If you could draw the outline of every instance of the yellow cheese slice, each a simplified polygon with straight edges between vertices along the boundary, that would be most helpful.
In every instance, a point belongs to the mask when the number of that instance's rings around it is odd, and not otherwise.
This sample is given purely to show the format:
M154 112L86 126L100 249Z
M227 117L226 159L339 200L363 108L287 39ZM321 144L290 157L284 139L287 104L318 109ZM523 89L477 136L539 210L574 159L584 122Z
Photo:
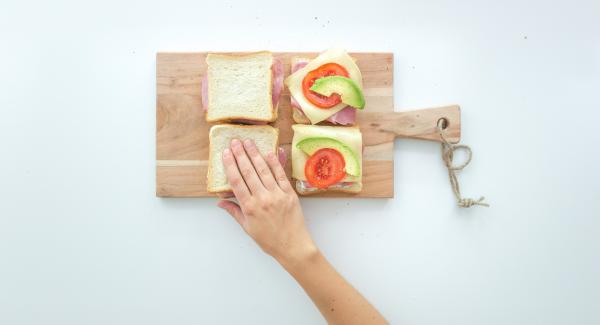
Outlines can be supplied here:
M294 132L291 151L292 163L292 177L299 180L306 180L304 169L308 156L297 147L297 143L306 138L319 137L329 137L337 140L343 143L352 149L358 156L362 176L362 135L358 127L328 126L321 126L296 124L292 126ZM356 176L346 175L343 181L348 182L360 182L362 177Z
M362 76L358 67L352 58L342 49L331 49L322 53L316 58L308 63L306 66L292 74L285 79L285 83L289 89L291 94L298 103L311 123L315 124L325 120L348 105L341 103L329 109L319 108L308 101L303 94L302 86L302 82L307 73L327 63L336 63L344 67L348 72L350 78L357 83L362 91Z

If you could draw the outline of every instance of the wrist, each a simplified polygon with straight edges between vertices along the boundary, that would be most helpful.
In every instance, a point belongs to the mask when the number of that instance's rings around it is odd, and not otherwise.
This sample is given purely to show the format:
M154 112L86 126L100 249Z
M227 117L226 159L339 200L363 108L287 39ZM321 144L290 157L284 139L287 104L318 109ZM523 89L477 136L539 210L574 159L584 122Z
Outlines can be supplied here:
M287 254L275 258L289 273L294 273L301 270L302 268L315 262L322 256L321 253L314 243L311 240L311 242L296 250Z

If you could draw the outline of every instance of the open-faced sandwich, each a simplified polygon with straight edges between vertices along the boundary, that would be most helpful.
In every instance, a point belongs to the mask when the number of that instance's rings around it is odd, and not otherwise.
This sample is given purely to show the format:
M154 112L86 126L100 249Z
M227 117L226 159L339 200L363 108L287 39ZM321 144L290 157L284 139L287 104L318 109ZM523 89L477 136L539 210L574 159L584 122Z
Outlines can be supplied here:
M362 85L362 75L353 58L348 55L343 49L332 49L322 53L314 59L292 57L292 74L284 80L290 91L294 122L302 124L315 124L324 121L334 124L345 125L354 125L356 118L356 109L364 109L365 103Z
M227 180L222 159L222 154L224 150L230 146L231 140L236 139L242 140L249 139L254 141L260 153L265 156L270 152L276 153L278 144L279 130L268 125L243 125L222 124L212 126L209 133L209 157L207 179L207 191L214 193L231 191L231 188ZM285 165L284 158L280 157L280 161Z
M291 149L293 176L296 180L296 189L298 193L303 195L326 191L337 191L355 193L360 192L362 188L362 136L359 127L323 126L297 124L292 126L294 132Z
M276 120L279 99L283 86L283 70L282 63L269 52L265 51L244 55L207 54L206 61L208 67L202 85L202 102L207 122L237 122L249 124L265 124Z

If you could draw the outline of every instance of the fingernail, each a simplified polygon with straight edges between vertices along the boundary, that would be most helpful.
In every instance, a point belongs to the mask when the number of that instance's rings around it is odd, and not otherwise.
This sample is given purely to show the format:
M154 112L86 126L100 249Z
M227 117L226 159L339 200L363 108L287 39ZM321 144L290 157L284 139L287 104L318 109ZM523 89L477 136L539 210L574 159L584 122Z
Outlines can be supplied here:
M230 156L231 154L231 153L230 149L226 148L225 150L224 148L223 154L224 158L226 156Z
M247 147L252 147L254 143L253 142L251 139L248 139L244 140L244 145Z
M233 139L231 142L231 146L234 147L240 146L241 144L241 142L237 139Z

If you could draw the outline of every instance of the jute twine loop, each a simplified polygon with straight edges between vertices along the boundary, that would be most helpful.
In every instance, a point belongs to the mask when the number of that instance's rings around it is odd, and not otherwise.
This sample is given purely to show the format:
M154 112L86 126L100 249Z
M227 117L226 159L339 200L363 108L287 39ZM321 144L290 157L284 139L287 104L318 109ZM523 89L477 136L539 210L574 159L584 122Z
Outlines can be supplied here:
M467 208L477 205L489 207L488 203L482 202L486 199L483 196L476 200L469 198L462 198L460 191L460 186L456 174L456 172L464 169L470 162L472 158L472 151L470 147L466 145L462 145L451 143L446 138L445 126L446 120L444 119L440 119L437 126L439 135L442 140L441 148L442 154L442 158L447 168L452 189L457 200L458 207ZM467 158L461 165L453 165L453 158L455 150L464 150L467 154Z

